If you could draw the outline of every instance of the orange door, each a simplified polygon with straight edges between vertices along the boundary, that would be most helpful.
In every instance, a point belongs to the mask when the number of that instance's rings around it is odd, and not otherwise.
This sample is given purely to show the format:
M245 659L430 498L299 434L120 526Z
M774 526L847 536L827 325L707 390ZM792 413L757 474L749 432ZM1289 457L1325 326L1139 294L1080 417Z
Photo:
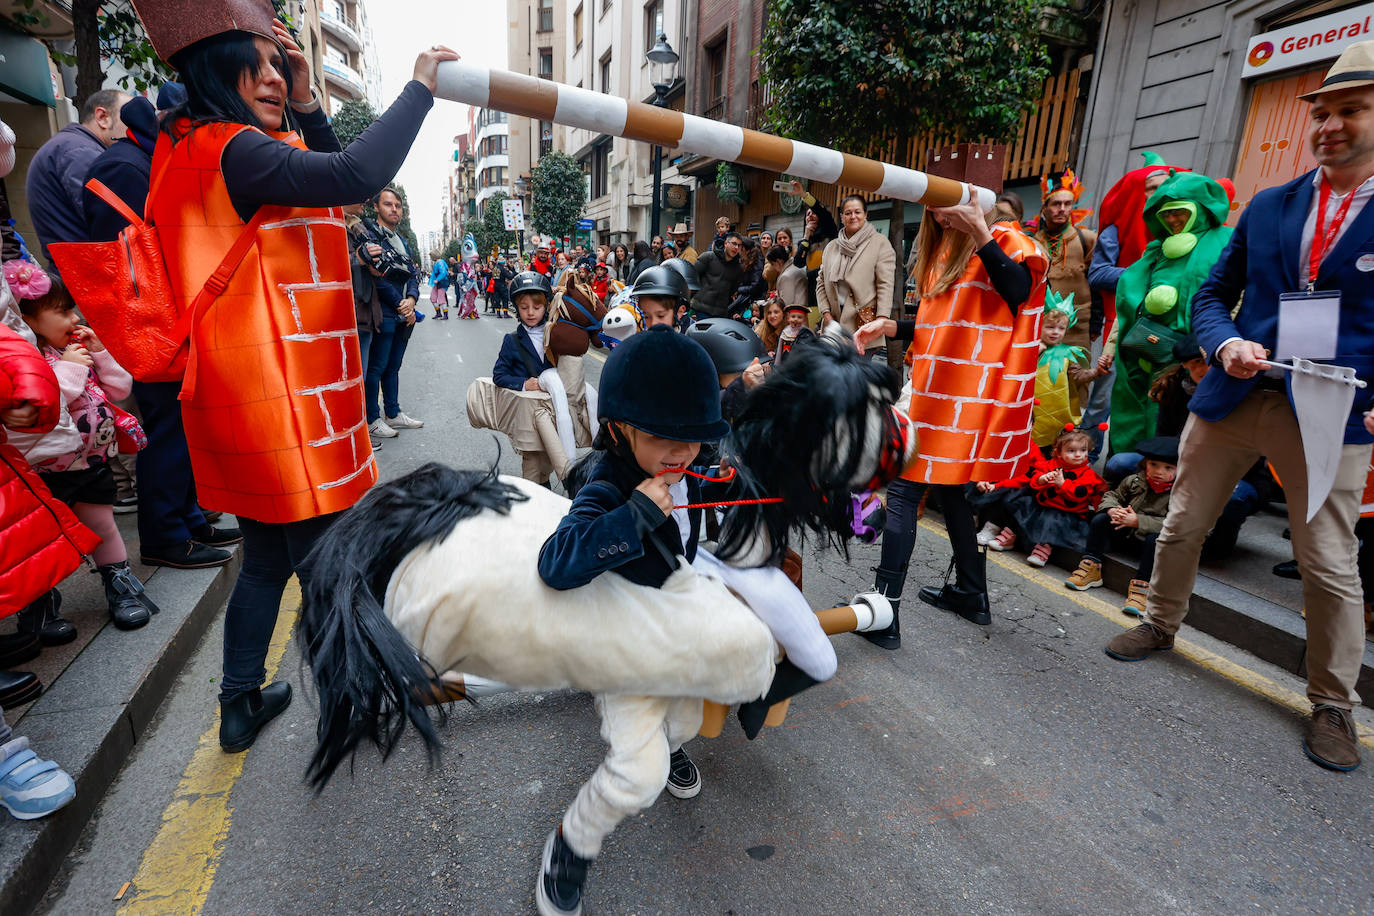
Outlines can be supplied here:
M1329 65L1324 63L1317 68L1257 83L1252 88L1250 104L1233 175L1236 191L1229 223L1234 226L1241 210L1259 190L1285 183L1317 166L1305 139L1308 129L1310 104L1297 98L1299 94L1318 88Z

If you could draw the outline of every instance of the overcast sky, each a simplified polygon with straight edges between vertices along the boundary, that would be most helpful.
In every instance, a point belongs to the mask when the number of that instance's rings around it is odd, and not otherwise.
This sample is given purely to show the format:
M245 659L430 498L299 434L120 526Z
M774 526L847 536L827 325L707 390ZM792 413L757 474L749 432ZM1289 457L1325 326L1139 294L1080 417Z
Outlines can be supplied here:
M505 69L507 60L506 4L501 0L365 0L381 70L382 108L389 106L412 75L415 58L422 49L436 43L453 47L464 59L490 67ZM404 186L412 209L411 220L416 233L442 228L443 195L447 193L448 160L452 150L452 138L467 128L466 106L437 99L396 179Z

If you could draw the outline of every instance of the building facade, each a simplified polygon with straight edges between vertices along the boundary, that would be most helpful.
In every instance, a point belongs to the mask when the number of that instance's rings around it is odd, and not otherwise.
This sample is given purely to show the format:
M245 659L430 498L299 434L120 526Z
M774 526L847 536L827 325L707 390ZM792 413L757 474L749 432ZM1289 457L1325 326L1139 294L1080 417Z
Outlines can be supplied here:
M564 45L566 5L565 0L507 0L509 31L507 40L508 69L514 72L564 83L565 53ZM559 138L563 129L550 122L511 115L508 128L510 183L523 201L528 215L535 190L531 185L532 169L542 155L554 148L564 149Z
M475 122L474 151L476 178L475 200L479 219L486 201L498 192L503 192L508 196L513 196L511 189L509 146L509 120L506 113L491 109L482 108L476 110Z
M1233 220L1258 189L1281 184L1316 166L1306 140L1308 105L1295 97L1317 86L1331 63L1351 42L1374 39L1374 2L1293 2L1289 0L1139 0L1130 4L1111 4L1102 28L1097 55L1099 63L1081 157L1084 172L1112 178L1141 163L1140 152L1158 151L1168 162L1234 180ZM1109 180L1091 189L1100 196Z
M318 5L319 30L322 35L322 70L329 111L336 111L345 102L351 100L367 100L376 111L380 105L380 69L365 6L360 0L308 0L311 6Z
M690 26L697 5L659 0L568 0L565 21L565 82L595 92L603 92L640 102L653 102L656 95L645 54L662 34L687 62L683 49L691 46ZM567 130L553 135L564 150L580 160L587 178L588 202L583 216L593 225L581 238L594 244L627 243L651 237L653 149L650 145L584 130ZM690 218L695 182L680 173L670 150L662 150L662 184L675 206L662 209L661 228ZM667 106L683 110L685 82L681 65L666 94Z

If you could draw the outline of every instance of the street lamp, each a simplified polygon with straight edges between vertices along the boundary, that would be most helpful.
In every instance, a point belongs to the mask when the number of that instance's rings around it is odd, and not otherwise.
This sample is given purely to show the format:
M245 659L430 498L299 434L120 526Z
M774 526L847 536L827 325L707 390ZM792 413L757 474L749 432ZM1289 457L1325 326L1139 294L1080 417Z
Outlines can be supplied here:
M645 54L649 64L650 76L655 92L654 106L666 107L666 95L676 79L680 55L672 49L665 35L661 33L653 47ZM661 207L661 166L662 148L655 144L652 149L653 163L653 197L651 209L651 236L660 235Z

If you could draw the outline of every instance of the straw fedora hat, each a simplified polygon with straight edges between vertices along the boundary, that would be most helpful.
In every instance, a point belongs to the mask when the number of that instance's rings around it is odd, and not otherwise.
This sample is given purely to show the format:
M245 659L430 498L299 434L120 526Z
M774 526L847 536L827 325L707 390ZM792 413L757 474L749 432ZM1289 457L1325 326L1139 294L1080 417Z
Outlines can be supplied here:
M1323 93L1374 85L1374 40L1353 43L1344 50L1326 75L1320 87L1297 97L1303 100L1311 100Z

